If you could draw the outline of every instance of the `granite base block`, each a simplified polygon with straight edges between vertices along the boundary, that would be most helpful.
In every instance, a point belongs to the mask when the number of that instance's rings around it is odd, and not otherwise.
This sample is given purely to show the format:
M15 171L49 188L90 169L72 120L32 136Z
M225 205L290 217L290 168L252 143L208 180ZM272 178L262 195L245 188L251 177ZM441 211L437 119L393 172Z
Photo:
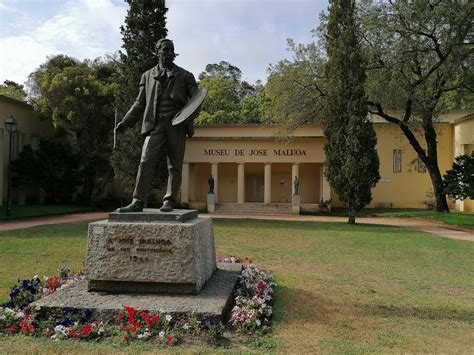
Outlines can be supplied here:
M90 291L119 292L144 292L197 294L216 269L216 259L212 223L212 218L196 218L189 221L180 223L160 222L153 223L145 222L120 222L102 221L89 224L88 239L88 248L86 262L86 279L90 281Z
M177 316L194 315L198 317L205 317L220 321L226 320L233 302L233 292L242 268L241 264L219 263L217 270L204 286L198 295L168 295L146 294L112 294L104 292L89 292L85 280L79 281L59 290L55 293L36 301L33 305L41 307L42 312L53 313L67 309L73 308L83 311L89 308L92 312L91 319L107 321L113 321L125 305L139 309L145 309L152 312L158 312Z

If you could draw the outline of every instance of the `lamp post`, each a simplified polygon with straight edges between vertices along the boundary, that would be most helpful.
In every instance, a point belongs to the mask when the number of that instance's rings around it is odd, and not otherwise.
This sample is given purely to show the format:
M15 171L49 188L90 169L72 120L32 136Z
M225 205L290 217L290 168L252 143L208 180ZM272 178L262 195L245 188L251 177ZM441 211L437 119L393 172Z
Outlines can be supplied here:
M13 132L15 132L17 128L17 121L11 114L10 117L6 118L5 121L5 127L6 129L9 133L9 154L7 184L7 209L6 214L7 218L10 218L11 210L11 165L12 143L12 138Z

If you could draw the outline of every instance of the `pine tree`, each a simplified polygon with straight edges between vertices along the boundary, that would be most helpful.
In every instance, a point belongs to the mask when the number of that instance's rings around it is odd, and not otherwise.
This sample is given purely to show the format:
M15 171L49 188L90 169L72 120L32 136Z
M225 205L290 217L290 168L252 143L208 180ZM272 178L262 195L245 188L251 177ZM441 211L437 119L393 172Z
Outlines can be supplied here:
M166 20L166 14L168 10L165 4L165 0L125 0L130 5L125 21L125 25L120 27L123 38L123 46L124 52L120 51L120 89L117 93L116 105L119 121L134 102L138 93L138 86L142 74L157 64L158 60L155 50L156 43L159 39L167 37ZM121 182L126 192L130 194L133 190L138 165L140 160L143 138L140 134L141 126L138 122L134 127L129 129L118 137L118 143L112 157L112 164L117 180ZM164 156L158 163L153 186L158 187L162 185L166 178L166 160Z
M323 123L324 132L327 139L325 146L326 158L326 176L331 186L349 209L349 224L354 224L357 213L372 200L371 189L379 180L379 160L375 150L376 136L373 128L367 117L367 107L364 89L365 75L362 58L356 33L356 26L354 17L355 7L355 0L331 0L327 34L327 44L328 60L326 71L328 82L328 90L327 113Z

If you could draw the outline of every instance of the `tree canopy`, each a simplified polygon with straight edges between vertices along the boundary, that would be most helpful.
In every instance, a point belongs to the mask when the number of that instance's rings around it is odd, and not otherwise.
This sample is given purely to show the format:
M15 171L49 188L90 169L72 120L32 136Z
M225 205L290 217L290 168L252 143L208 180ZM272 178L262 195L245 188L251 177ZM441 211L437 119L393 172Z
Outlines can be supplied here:
M365 75L355 19L355 0L333 0L331 4L327 30L327 45L328 61L326 66L327 88L327 114L322 120L326 141L325 145L326 161L325 175L342 202L349 208L349 218L348 223L355 224L356 213L372 200L371 190L379 180L379 161L375 148L377 142L375 132L367 116L367 105L364 88Z
M370 112L398 125L411 145L427 168L432 182L437 211L449 211L444 191L443 183L438 164L437 141L437 133L434 124L441 111L449 106L454 97L472 97L473 84L472 27L472 18L474 14L474 5L467 1L451 1L444 0L435 2L429 1L412 1L380 2L366 1L361 3L360 15L369 69L367 73L369 78L367 89L369 96ZM420 128L423 133L423 139L418 138L416 133ZM401 114L394 114L392 110L396 110Z
M234 124L257 123L261 122L263 107L262 101L264 98L264 87L259 81L253 85L241 80L242 73L240 69L233 65L225 61L206 65L206 70L200 73L199 78L200 79L199 86L208 88L208 95L204 101L200 115L196 119L196 124Z
M110 174L109 156L111 149L111 134L113 127L113 112L114 92L117 86L114 79L115 71L114 64L97 59L93 61L86 60L81 62L74 58L63 55L51 57L29 76L33 94L32 103L35 110L42 118L51 119L56 131L56 136L68 142L75 153L80 153L80 163L84 186L82 197L87 203L91 201L93 193L100 194L96 183L101 176Z
M448 170L444 176L445 184L445 191L447 195L454 199L463 200L468 199L474 199L474 153L469 156L468 154L456 156L451 170Z
M17 100L26 102L27 98L27 94L24 88L24 85L19 84L13 81L7 80L5 80L3 84L0 84L0 95L3 95Z

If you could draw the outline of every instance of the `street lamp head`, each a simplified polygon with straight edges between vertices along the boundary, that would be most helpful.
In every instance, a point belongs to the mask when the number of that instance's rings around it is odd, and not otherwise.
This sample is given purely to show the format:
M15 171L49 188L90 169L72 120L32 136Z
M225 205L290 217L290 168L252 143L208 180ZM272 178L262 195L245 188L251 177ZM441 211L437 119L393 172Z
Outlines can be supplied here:
M12 132L16 131L17 127L17 121L11 114L9 117L5 119L5 127L8 132Z

